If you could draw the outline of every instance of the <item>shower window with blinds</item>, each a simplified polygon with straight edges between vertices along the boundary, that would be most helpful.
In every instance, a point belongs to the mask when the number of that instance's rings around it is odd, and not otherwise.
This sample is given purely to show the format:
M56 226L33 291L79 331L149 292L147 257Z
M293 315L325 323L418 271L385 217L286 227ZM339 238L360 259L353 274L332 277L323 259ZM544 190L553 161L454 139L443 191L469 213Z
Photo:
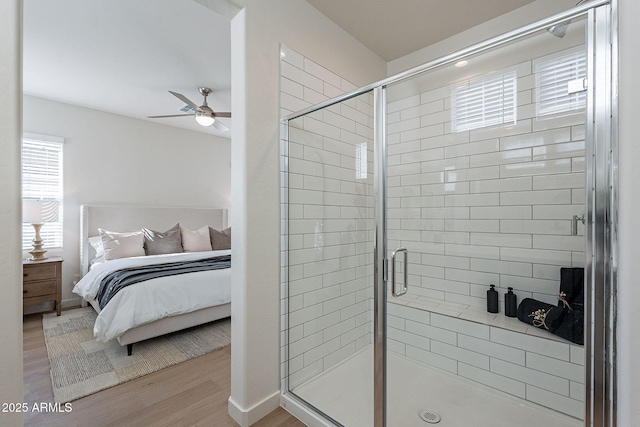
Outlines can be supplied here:
M517 89L517 75L515 69L510 69L478 79L468 80L454 87L452 93L452 132L460 132L490 126L498 125L515 124L517 119L516 99Z
M366 180L368 176L367 171L367 142L363 143L356 144L355 161L355 171L357 180Z
M586 79L587 60L584 48L542 58L534 62L536 81L536 115L540 117L580 111L584 109L586 102L586 90L573 93L569 93L568 86L571 81Z
M63 243L62 212L63 188L63 138L45 135L29 134L24 133L22 140L22 201L35 200L45 202L43 215L49 215L49 218L42 218L48 223L42 229L41 234L45 248L61 248ZM22 249L26 250L32 247L32 241L35 236L34 228L28 223L22 223Z

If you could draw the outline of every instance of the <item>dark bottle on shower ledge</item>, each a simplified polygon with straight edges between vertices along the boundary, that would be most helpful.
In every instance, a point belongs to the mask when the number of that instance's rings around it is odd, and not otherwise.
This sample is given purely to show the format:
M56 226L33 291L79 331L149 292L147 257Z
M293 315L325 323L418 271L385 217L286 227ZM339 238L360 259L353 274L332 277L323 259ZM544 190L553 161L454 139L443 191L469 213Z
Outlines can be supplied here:
M510 317L517 317L517 296L513 292L513 288L508 286L508 292L504 294L505 296L505 316Z
M498 293L495 288L495 285L491 284L489 290L487 290L487 311L491 313L498 313Z

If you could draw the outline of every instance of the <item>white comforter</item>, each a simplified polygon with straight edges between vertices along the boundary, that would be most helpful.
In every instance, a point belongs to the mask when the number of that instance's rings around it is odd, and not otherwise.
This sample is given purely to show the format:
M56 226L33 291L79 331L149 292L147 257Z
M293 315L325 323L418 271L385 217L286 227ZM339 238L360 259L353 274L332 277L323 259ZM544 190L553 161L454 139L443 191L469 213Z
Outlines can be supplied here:
M154 279L128 286L116 294L99 313L94 328L94 335L99 342L106 342L121 335L131 328L160 319L230 302L231 296L230 284L231 268L225 269L184 274ZM201 259L219 255L229 255L231 250L201 252L146 256L113 260L95 265L74 287L73 292L90 302L95 299L102 279L111 272L123 268L162 263Z

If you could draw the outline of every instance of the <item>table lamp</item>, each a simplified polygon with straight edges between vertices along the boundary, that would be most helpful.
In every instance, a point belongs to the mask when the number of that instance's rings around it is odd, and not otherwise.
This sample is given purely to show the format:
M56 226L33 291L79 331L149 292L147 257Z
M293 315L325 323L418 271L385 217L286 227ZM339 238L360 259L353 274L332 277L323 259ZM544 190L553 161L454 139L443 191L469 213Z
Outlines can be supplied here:
M37 261L47 259L44 255L47 251L43 247L43 241L40 234L41 227L47 222L57 222L59 215L59 202L53 201L29 200L23 200L23 222L27 223L31 223L35 231L35 237L33 240L33 249L28 252L31 256L30 261Z

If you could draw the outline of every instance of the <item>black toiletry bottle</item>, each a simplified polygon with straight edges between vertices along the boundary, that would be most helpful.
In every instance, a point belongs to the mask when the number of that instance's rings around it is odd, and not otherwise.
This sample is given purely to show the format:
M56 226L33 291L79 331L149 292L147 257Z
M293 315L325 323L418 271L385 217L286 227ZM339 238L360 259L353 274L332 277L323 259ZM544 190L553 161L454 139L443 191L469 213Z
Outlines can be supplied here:
M487 290L487 311L491 313L498 313L498 293L495 289L495 285L491 284L489 290Z
M505 316L510 317L516 317L517 313L517 296L513 292L513 287L508 287L508 292L504 294L505 296Z

